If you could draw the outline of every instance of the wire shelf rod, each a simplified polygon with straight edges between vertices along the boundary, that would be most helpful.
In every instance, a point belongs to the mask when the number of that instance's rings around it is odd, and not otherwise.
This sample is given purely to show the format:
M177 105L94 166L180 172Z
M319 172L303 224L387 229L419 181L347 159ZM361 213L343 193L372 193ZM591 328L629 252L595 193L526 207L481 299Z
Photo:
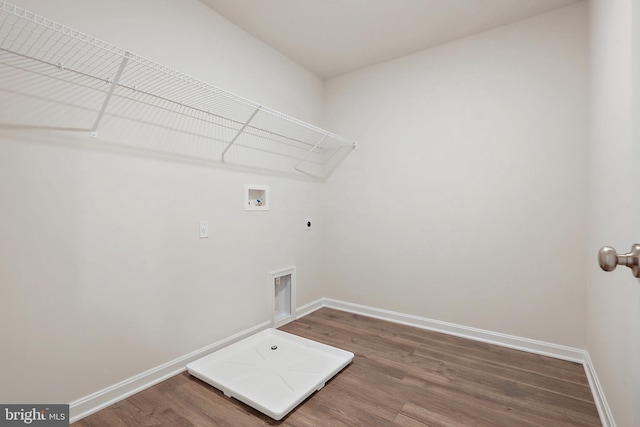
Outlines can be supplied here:
M15 65L11 65L5 62L2 65L19 69L32 73L37 74L52 80L57 80L76 85L94 89L96 89L85 84L81 84L71 80L58 76L48 75L43 72L37 71L24 67L20 67ZM4 51L12 55L18 56L26 60L25 63L30 62L37 62L45 66L43 69L58 68L55 64L32 58L22 54L9 51L0 47L0 51ZM97 78L97 77L73 70L66 70L73 72L73 73L90 81L98 82L100 81L104 82L104 80Z

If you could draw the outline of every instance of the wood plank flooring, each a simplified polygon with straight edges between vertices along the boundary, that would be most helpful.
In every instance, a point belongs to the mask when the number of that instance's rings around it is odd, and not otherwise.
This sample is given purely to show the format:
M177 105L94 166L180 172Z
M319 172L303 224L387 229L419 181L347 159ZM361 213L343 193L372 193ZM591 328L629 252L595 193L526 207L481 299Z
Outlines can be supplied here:
M351 364L282 420L275 421L235 400L224 396L221 392L186 373L182 373L77 422L75 427L134 426L260 426L271 425L294 426L399 426L411 427L460 426L496 426L515 427L538 426L602 426L582 365L339 311L324 308L281 328L285 331L354 352L355 356Z

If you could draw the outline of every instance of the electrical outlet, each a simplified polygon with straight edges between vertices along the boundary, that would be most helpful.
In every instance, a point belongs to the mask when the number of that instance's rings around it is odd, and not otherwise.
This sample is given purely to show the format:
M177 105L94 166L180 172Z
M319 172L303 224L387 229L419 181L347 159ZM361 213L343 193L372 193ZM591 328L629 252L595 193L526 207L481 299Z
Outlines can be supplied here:
M199 237L202 238L208 238L209 236L209 230L208 221L204 220L201 220L200 222L199 233Z
M313 219L311 218L306 218L305 221L305 226L304 224L305 230L309 231L312 230L313 223Z

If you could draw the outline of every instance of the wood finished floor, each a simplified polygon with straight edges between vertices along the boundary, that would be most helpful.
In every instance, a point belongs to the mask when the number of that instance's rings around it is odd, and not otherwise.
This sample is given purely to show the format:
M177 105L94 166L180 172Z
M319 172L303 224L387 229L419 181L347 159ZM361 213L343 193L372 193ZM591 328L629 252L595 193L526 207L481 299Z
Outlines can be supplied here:
M75 423L75 427L134 426L258 426L271 425L294 426L396 426L414 427L435 426L496 426L515 427L538 426L601 426L597 411L582 365L343 312L324 308L281 328L285 331L354 352L355 356L351 364L282 420L276 422L184 372Z

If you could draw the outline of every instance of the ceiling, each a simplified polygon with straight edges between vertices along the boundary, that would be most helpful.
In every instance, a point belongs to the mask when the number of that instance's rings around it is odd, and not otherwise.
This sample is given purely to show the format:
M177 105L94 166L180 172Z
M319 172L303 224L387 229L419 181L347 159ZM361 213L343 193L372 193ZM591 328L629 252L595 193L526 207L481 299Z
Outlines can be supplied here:
M324 79L422 50L444 43L571 4L580 0L200 0L232 22Z

